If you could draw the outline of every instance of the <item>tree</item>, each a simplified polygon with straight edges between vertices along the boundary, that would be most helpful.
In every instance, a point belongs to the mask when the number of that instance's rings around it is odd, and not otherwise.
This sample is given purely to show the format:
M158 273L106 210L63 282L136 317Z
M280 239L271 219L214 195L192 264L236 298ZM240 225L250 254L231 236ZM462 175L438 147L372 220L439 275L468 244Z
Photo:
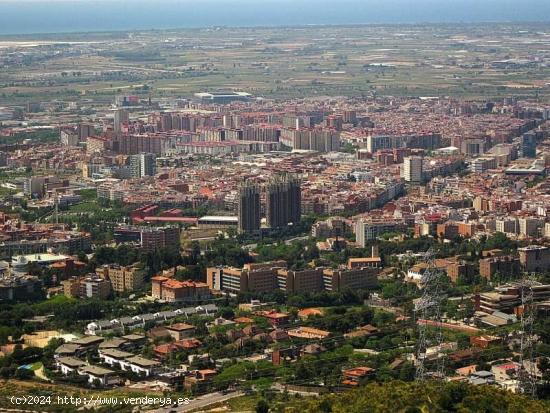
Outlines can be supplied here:
M56 349L60 346L66 342L63 338L53 338L49 340L47 345L43 348L43 358L44 360L53 358Z
M446 310L446 314L448 318L456 319L458 315L458 307L459 309L458 303L454 300L449 300L447 301Z
M269 413L269 405L266 400L262 399L257 402L256 409L255 408L256 413Z
M457 333L456 338L457 344L459 349L465 349L470 347L470 338L467 334L463 333Z
M460 319L461 318L468 318L473 317L473 316L475 312L475 308L473 303L472 300L466 300L464 303L463 307L459 312Z
M297 367L295 373L295 378L298 380L309 380L311 376L311 373L304 363L300 362Z
M387 366L383 366L378 369L376 373L376 377L378 381L384 381L382 382L391 381L393 378L393 373L391 369Z
M295 407L296 411L307 413L316 413L322 411L320 406L323 401L328 399L331 404L333 413L394 412L484 412L488 413L507 412L529 412L548 411L550 407L548 402L535 400L490 386L475 386L464 383L439 383L427 382L419 383L415 382L407 383L399 381L393 381L388 383L370 383L355 390L336 395L328 395L317 398L308 398Z
M0 368L0 377L4 378L2 379L7 379L14 376L14 375L16 371L16 367L14 366L6 366Z
M496 249L511 250L517 247L517 242L510 240L505 234L500 232L496 232L496 233L486 240L486 242L482 244L482 249L486 250L487 249Z
M33 378L35 375L34 371L30 369L24 368L18 368L15 373L15 378L21 380L27 380Z
M332 407L331 403L328 399L324 399L319 405L319 408L320 412L325 413L331 413L332 411Z
M403 381L410 381L414 380L416 370L414 366L411 362L408 362L404 363L399 372L399 379Z
M220 307L219 314L220 316L226 319L230 319L234 318L235 314L233 309L230 307L222 307L221 309Z

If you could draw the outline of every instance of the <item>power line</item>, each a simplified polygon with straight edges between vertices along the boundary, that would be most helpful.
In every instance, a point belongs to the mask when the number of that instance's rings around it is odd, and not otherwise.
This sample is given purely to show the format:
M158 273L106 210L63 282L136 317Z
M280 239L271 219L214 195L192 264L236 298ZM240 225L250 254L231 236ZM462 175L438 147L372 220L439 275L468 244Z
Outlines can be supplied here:
M535 281L525 272L520 283L522 308L521 319L520 354L520 363L518 377L520 390L525 394L536 397L536 380L534 358L533 359L534 341L533 326L535 315L535 311L533 303L533 286Z

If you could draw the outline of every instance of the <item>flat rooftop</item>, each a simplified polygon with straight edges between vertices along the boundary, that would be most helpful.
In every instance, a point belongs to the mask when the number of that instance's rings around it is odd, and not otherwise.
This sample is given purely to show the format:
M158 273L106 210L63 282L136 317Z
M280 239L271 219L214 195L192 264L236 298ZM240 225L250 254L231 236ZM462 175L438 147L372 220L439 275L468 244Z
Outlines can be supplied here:
M248 97L252 96L250 94L245 92L223 91L219 91L217 92L203 92L195 93L196 98L197 97L204 98L213 98L234 97Z
M238 222L238 217L234 216L204 216L198 219L199 222L211 221L224 222Z
M12 263L31 262L46 263L60 261L68 259L69 257L64 255L60 255L47 253L39 253L35 254L12 256Z
M81 369L81 372L84 373L90 374L96 376L102 376L107 375L114 374L114 371L102 367L96 366L95 366L89 365L91 366L86 366Z

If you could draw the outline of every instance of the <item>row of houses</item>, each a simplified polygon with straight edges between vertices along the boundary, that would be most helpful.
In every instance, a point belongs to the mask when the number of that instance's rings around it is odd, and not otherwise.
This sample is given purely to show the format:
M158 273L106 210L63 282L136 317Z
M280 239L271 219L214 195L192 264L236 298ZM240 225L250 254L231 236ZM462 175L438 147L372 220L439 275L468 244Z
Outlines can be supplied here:
M162 388L173 388L179 381L189 390L197 390L197 386L201 386L208 383L217 372L216 370L209 370L189 371L185 368L173 369L162 364L163 355L157 353L156 349L166 345L171 346L187 341L200 341L191 338L160 345L155 347L155 359L146 358L136 353L147 341L146 335L131 334L124 336L106 339L100 336L86 336L62 345L56 349L54 357L58 372L65 376L85 376L89 384L95 386L108 387L120 385L125 372L132 373L144 379L147 387L154 383L160 383ZM194 327L183 323L177 323L164 328L174 337L188 336L194 333ZM92 365L88 361L91 355L96 355L99 360L100 365ZM156 327L151 330L159 329L164 327Z
M98 366L91 365L84 361L73 357L63 357L57 359L56 363L57 367L62 374L66 376L76 374L82 376L86 376L89 384L94 384L98 383L102 386L111 386L120 384L121 378L112 370Z
M143 328L148 324L160 324L181 316L201 315L208 316L214 314L218 309L215 304L207 304L195 307L189 307L155 313L149 313L138 315L131 317L126 317L110 320L100 320L89 323L86 327L85 334L90 335L98 335L122 332L130 331L137 328Z

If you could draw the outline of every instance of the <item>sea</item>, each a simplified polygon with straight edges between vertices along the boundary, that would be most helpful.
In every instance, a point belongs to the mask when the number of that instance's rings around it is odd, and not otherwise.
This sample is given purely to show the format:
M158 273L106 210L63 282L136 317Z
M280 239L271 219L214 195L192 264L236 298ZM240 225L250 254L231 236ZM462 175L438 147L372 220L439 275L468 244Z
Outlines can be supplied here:
M21 35L26 34L163 29L209 27L289 26L306 25L456 23L501 22L550 22L550 0L0 0L0 35Z

